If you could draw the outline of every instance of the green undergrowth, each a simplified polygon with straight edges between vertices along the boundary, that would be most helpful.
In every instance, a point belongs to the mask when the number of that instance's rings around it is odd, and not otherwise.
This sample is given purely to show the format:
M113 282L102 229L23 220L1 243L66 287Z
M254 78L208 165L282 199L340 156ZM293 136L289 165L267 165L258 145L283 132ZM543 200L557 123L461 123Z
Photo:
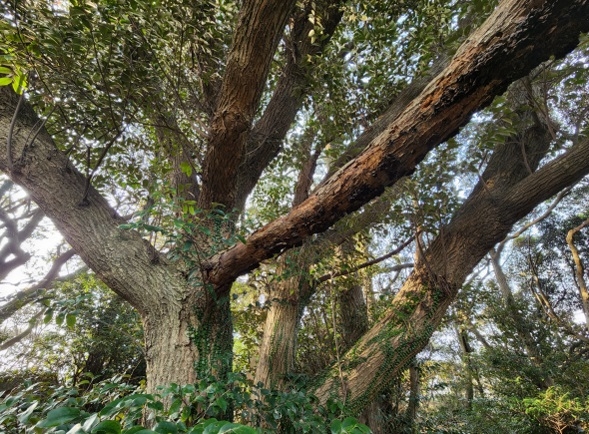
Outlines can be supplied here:
M370 433L369 428L343 413L343 404L331 401L325 406L318 405L317 398L296 387L283 392L255 388L240 374L232 374L227 381L203 380L196 384L180 385L172 384L159 390L158 394L148 394L136 387L125 382L120 376L94 384L90 380L76 387L60 386L48 386L42 383L26 384L0 399L0 433L105 434L174 434L178 433L201 434L232 433L244 434L265 433L330 433L337 434L352 433L357 434ZM234 421L218 420L219 415L226 415L227 408L234 408Z

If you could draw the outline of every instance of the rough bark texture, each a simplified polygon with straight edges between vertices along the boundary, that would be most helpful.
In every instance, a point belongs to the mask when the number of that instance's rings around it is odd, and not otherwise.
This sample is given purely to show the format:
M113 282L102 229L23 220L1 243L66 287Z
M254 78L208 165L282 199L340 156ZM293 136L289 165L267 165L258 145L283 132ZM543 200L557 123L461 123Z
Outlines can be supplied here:
M145 333L148 384L152 391L156 386L172 382L181 383L191 383L195 377L193 365L198 359L197 351L189 345L188 329L199 325L200 318L192 310L199 305L201 312L215 310L216 305L209 300L194 300L196 291L175 268L136 232L120 229L119 225L124 222L97 191L91 185L84 202L86 179L55 146L50 136L43 129L33 144L25 143L25 138L35 136L30 133L37 121L37 116L26 102L20 110L10 147L14 163L11 167L5 153L0 154L0 170L8 174L14 182L26 189L31 197L52 221L83 261L113 290L138 310L143 318ZM9 87L0 87L0 137L7 137L9 125L16 108L18 97ZM219 324L219 335L225 335L227 328L231 328L230 320ZM220 320L227 317L219 314ZM218 352L211 355L218 357Z
M201 208L208 209L214 203L223 205L230 212L235 204L239 165L243 160L245 145L255 112L258 107L272 59L295 0L245 0L241 9L232 46L227 61L227 65L216 109L211 123L208 146L203 166L203 186L199 201Z
M477 30L459 50L446 69L434 79L418 97L370 145L363 153L335 174L304 202L289 213L255 232L248 238L246 244L239 244L213 258L203 269L212 284L221 285L254 268L263 260L300 243L309 235L323 231L346 214L356 210L403 177L412 173L417 165L431 149L454 135L474 111L488 104L494 96L504 91L511 82L527 73L541 62L553 55L560 57L572 50L578 42L579 33L589 29L589 2L585 0L567 1L533 1L509 0L501 3L481 28Z
M311 73L308 64L308 57L319 55L328 44L340 21L343 13L340 7L345 2L341 0L331 1L323 0L318 2L309 2L306 7L294 17L290 35L286 36L286 64L272 96L261 117L253 127L246 144L247 153L239 170L239 181L237 187L236 209L242 210L245 205L245 201L257 183L262 173L273 159L278 155L284 139L303 103L305 97L311 88L309 77ZM322 24L323 32L319 41L313 42L309 36L309 32L313 29L314 24L310 22L309 17L311 6L315 7L314 14Z
M327 181L320 189L293 211L251 235L247 241L215 256L203 268L204 274L220 296L209 298L186 282L186 277L135 232L118 228L123 221L91 185L86 195L86 179L56 147L43 128L33 143L24 143L38 119L25 101L6 152L0 155L0 169L25 189L99 278L141 312L146 329L148 384L150 388L170 382L187 383L195 379L192 367L197 350L188 345L187 331L211 320L209 348L215 358L227 348L227 342L215 343L216 336L229 340L230 318L224 297L234 279L268 258L302 242L312 234L323 231L338 220L382 193L385 187L411 173L429 150L453 135L475 110L489 103L493 97L551 55L562 56L575 47L579 32L589 30L589 2L585 0L506 0L458 52L448 67L377 137L365 151ZM230 209L234 206L238 168L243 160L246 140L266 80L267 70L295 0L244 0L212 123L204 167L200 206L206 208L217 202ZM416 270L395 305L400 311L426 288L441 288L452 295L464 274L510 225L540 201L584 175L589 145L585 142L563 157L494 200L478 198L480 208L466 207L457 222L431 250L432 259L448 254L448 263L434 263L432 268ZM372 367L381 367L386 355L374 345L373 339L388 333L393 347L415 348L426 339L452 298L439 291L426 292L407 330L416 332L407 339L396 335L403 320L396 315L386 327L368 334L358 347L365 358L376 351L364 376L350 368L349 378L352 403L361 402L362 384L380 380ZM0 88L0 137L7 137L18 98L7 86ZM481 216L491 220L484 235L476 224ZM319 393L324 398L335 385L329 379ZM480 234L477 246L459 234ZM403 363L405 354L402 350L391 357ZM385 368L378 375L389 377Z
M295 360L297 333L304 301L308 296L309 290L305 286L305 279L298 276L293 276L276 285L271 295L270 306L264 328L263 340L259 352L260 356L255 375L255 384L261 383L267 388L279 388L284 383L286 375L293 372Z
M444 228L425 253L423 262L411 275L395 298L389 311L377 326L373 327L347 354L339 368L333 368L328 376L320 380L315 391L323 403L333 394L346 399L348 407L358 410L368 404L412 359L427 343L431 335L440 322L464 280L478 262L494 245L505 237L513 224L528 213L539 203L547 199L568 185L574 183L589 172L589 141L585 141L530 176L519 146L504 146L496 150L480 182L448 226ZM534 127L521 139L528 147L536 142L549 140L545 129ZM341 368L345 373L345 391L339 373ZM537 163L528 160L533 169Z

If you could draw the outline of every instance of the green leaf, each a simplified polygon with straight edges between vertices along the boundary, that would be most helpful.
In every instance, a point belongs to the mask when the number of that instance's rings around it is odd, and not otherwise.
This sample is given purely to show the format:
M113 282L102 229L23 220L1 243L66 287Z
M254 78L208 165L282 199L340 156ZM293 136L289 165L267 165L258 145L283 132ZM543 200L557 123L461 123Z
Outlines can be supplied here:
M254 434L256 433L255 429L240 424L227 422L219 428L218 434L226 433L243 434Z
M45 313L43 320L44 324L47 324L52 320L53 316L53 309L48 309Z
M62 407L50 411L47 415L47 418L41 421L37 425L37 427L42 428L49 428L58 426L72 421L80 416L80 409L76 408L68 407Z
M66 324L69 329L73 329L76 323L76 315L72 314L73 313L68 313L66 316Z
M334 434L338 434L342 432L342 425L341 421L337 420L333 420L330 425L331 433Z
M83 427L84 431L90 431L94 425L98 422L98 414L93 414L84 422Z
M62 313L61 313L57 315L55 319L56 324L60 326L63 324L65 317L66 316Z
M96 425L92 430L91 433L110 434L121 434L121 427L119 422L111 420L104 420Z
M0 77L0 86L5 86L10 84L13 82L13 78L11 77Z
M177 434L178 430L177 425L171 422L167 421L160 421L154 428L154 429L157 433L164 434Z
M30 416L38 405L39 403L38 401L34 401L25 411L18 416L18 421L19 419L20 423L25 424L27 423Z
M180 167L181 171L189 177L192 175L192 167L189 162L183 161L180 165Z

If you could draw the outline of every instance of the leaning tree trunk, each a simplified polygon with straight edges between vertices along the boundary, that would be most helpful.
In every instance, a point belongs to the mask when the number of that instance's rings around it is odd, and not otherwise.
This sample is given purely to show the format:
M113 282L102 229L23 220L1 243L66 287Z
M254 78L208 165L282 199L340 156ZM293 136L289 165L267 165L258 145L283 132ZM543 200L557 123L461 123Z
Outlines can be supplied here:
M589 172L589 140L580 144L534 173L529 174L529 169L535 170L550 140L547 128L536 126L531 128L520 138L513 138L511 142L520 141L526 150L527 162L523 161L521 147L505 144L496 149L479 183L453 219L440 233L425 253L423 262L418 266L402 287L382 321L374 327L348 352L343 361L345 371L343 381L339 370L334 369L319 381L315 391L322 403L332 396L345 397L347 406L353 410L361 410L400 372L427 343L431 335L441 321L467 275L493 246L504 238L514 223L531 211L535 206L576 181Z

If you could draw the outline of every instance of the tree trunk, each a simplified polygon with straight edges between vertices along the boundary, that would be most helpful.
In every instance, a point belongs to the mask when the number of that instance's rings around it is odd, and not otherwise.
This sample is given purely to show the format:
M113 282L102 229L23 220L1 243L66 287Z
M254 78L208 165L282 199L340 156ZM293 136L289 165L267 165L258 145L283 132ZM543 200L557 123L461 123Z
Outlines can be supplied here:
M589 331L589 292L586 280L584 267L577 248L574 243L574 235L588 225L589 225L589 218L579 225L567 232L566 241L572 254L575 267L575 279L578 287L585 320L585 326Z
M154 392L157 386L173 383L182 384L189 384L212 375L219 379L224 379L231 370L232 364L232 325L228 299L217 301L209 301L205 304L202 300L196 300L192 303L177 304L166 306L157 312L143 316L146 352L148 390Z
M155 391L158 386L174 382L179 384L193 382L195 378L195 362L198 374L210 373L222 376L231 368L232 330L228 299L229 286L220 287L217 291L204 290L202 285L194 286L185 279L183 267L170 262L135 231L122 229L120 225L125 222L98 192L56 147L49 135L42 128L34 143L26 142L39 119L25 100L16 116L16 127L10 136L9 129L19 97L8 87L0 87L0 137L9 137L12 162L4 154L0 154L0 168L29 192L30 196L53 222L83 261L114 291L138 310L143 319L146 347L148 390ZM194 345L190 344L190 334L195 338Z
M306 278L303 274L307 272L306 268L296 271L296 275L288 277L274 286L270 295L270 305L265 323L264 332L260 349L258 363L255 376L255 384L261 383L267 389L279 388L284 384L285 376L293 371L295 362L297 333L302 311L311 293L311 289ZM278 275L285 274L288 262L294 255L288 252L280 263Z
M464 374L465 388L465 407L467 411L472 410L472 402L474 398L473 372L470 354L473 352L468 340L468 333L465 328L455 325L455 330L459 343Z
M468 274L492 247L506 236L512 225L529 212L540 202L547 199L569 184L576 182L589 171L589 141L585 141L530 175L528 169L536 168L550 141L546 128L533 126L520 138L511 138L522 142L529 161L523 161L521 147L506 144L498 147L491 158L481 180L459 211L426 251L422 264L418 266L402 287L382 321L370 330L344 357L345 379L343 387L340 371L333 369L321 379L315 391L322 403L334 395L346 399L348 408L358 411L363 408L398 375L427 343Z
M420 368L417 360L414 358L409 367L410 381L410 392L408 406L406 412L406 422L410 432L417 433L415 423L420 402L420 385L421 377Z

